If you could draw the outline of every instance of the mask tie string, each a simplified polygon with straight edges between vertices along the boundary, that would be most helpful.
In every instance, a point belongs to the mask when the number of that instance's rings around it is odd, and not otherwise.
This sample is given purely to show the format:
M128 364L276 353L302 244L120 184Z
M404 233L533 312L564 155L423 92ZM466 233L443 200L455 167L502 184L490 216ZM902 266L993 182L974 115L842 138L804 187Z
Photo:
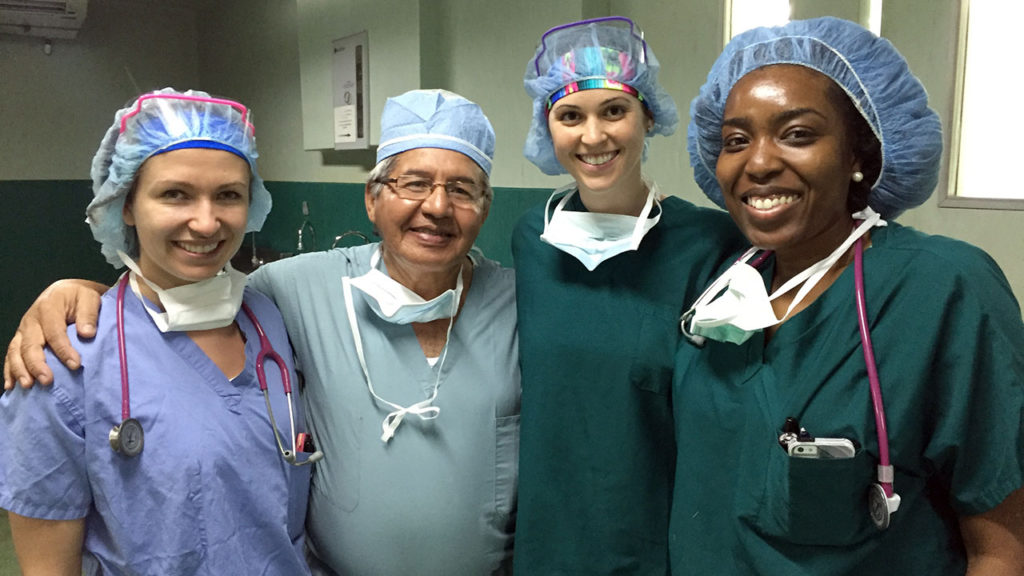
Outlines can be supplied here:
M385 400L376 393L369 374L355 312L354 300L352 295L351 278L347 276L342 278L342 283L348 319L356 350L357 357L369 390L376 401L395 409L386 415L382 423L382 433L381 440L386 443L391 439L407 414L414 414L422 420L429 420L439 417L440 408L432 405L438 394L439 385L451 337L451 331L453 326L458 304L457 300L453 302L453 307L446 333L445 343L437 369L437 373L431 397L406 407Z

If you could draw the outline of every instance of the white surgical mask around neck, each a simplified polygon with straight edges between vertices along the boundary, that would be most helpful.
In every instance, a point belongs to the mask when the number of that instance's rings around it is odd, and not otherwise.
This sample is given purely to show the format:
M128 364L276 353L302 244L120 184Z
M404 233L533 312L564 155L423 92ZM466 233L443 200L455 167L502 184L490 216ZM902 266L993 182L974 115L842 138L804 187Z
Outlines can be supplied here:
M213 277L169 289L164 289L145 278L136 262L125 253L119 251L120 258L130 270L129 280L133 292L143 301L144 307L161 332L210 330L230 325L237 315L243 299L247 276L231 267L229 263ZM140 278L157 296L164 311L156 310L146 304L138 284Z
M717 279L708 288L683 316L681 325L683 333L692 340L700 343L704 339L741 344L758 331L784 322L798 305L859 238L876 226L885 226L886 222L872 209L868 208L853 215L854 220L862 220L845 240L827 256L791 278L769 296L763 279L757 269L747 263L759 249L753 246ZM800 286L785 314L781 318L777 317L772 306L772 301Z
M379 269L378 265L381 258L381 250L379 246L370 258L370 269L365 275L349 279L352 286L358 289L368 296L368 302L371 308L383 320L397 324L422 323L444 318L453 317L457 312L463 289L462 267L460 267L454 288L445 291L430 300L426 300Z
M573 195L577 193L575 183L556 189L549 198L544 213L544 230L540 237L541 240L576 258L591 272L603 262L626 251L637 250L646 234L660 221L661 213L660 203L657 199L657 186L647 182L648 191L645 203L638 216L576 211L566 211L564 207ZM551 212L550 207L552 201L557 195L568 190ZM659 213L652 217L648 217L656 205Z

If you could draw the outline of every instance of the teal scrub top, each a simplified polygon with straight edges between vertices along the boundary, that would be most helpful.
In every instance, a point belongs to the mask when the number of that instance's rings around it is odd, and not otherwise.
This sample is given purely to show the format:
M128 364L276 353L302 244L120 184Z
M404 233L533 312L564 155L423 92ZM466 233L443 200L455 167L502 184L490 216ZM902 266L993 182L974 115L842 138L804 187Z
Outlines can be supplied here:
M430 397L439 371L441 376L435 403L441 412L431 421L407 414L387 445L381 440L382 421L393 408L374 401L357 358L342 290L342 277L364 275L376 244L301 255L261 267L251 277L250 284L273 299L281 310L297 359L296 367L303 373L307 419L324 457L314 468L307 527L314 571L345 575L408 574L431 576L506 574L510 568L515 517L519 421L519 378L513 270L479 257L462 308L452 328L445 362L429 365L411 326L384 322L369 308L365 294L353 289L353 300L369 373L379 397L405 407Z
M709 341L699 353L685 340L678 352L674 388L678 454L670 537L673 574L767 575L964 574L966 560L957 518L988 511L1023 484L1022 418L1024 377L1024 328L1019 307L1000 269L986 254L970 245L892 224L872 230L872 245L864 253L865 296L871 336L882 388L895 488L902 501L887 530L879 531L869 519L867 495L879 460L877 435L854 299L854 265L850 265L819 299L781 325L767 346L760 331L742 345ZM777 441L786 417L795 417L812 436L849 438L860 448L854 458L829 460L790 458ZM762 273L770 280L771 260Z
M698 208L674 196L662 201L660 221L645 235L638 250L615 255L590 272L575 258L540 240L544 206L533 208L518 222L512 242L516 267L523 396L519 504L515 559L515 573L531 575L603 574L666 575L668 516L675 452L670 396L673 356L680 335L679 320L684 304L697 296L725 255L739 248L740 236L724 211ZM567 210L585 210L577 195L568 202Z

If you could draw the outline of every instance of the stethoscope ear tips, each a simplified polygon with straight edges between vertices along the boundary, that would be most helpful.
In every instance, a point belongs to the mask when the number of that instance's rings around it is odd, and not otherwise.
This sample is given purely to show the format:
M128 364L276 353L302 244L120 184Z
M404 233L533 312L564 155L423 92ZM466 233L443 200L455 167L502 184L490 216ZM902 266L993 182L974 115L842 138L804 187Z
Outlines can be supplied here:
M318 450L310 454L308 458L304 461L298 461L296 454L290 450L285 450L282 455L285 461L292 465L299 466L315 463L323 458L323 453Z
M872 521L879 530L883 530L887 529L890 523L892 514L898 510L900 503L900 496L894 492L892 496L888 496L880 483L873 483L870 488L868 497L869 513Z

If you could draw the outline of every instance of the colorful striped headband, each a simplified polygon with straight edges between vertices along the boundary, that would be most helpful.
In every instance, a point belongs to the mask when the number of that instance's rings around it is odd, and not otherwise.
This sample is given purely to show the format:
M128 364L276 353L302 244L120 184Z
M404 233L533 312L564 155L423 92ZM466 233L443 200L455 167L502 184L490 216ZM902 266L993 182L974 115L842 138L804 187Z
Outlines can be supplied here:
M605 78L592 78L581 80L568 84L551 95L548 100L547 109L549 112L557 101L572 93L592 89L606 89L619 90L632 95L646 105L643 95L637 90L631 86L617 81Z

